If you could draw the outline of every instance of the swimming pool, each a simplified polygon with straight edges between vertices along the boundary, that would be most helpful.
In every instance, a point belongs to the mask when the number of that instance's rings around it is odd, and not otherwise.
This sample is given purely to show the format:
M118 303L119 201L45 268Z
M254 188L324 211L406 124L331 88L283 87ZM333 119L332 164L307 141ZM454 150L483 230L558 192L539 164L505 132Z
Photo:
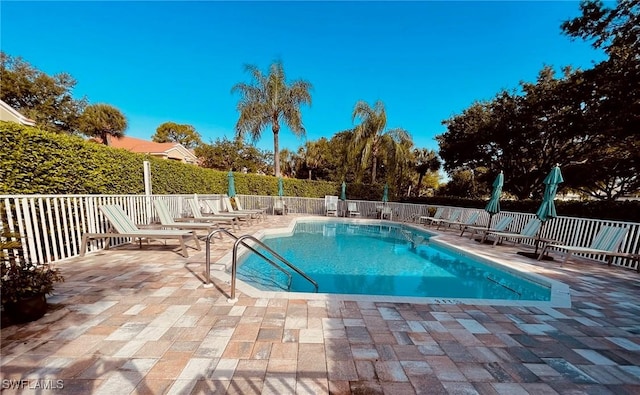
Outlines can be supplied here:
M400 224L379 222L367 223L359 222L297 221L291 233L265 236L262 241L319 283L319 293L331 294L375 295L475 299L549 301L551 292L549 285L540 283L478 260L430 240L433 235L425 231ZM239 260L238 279L264 291L314 292L313 286L302 277L292 272L292 279L254 254L244 254Z

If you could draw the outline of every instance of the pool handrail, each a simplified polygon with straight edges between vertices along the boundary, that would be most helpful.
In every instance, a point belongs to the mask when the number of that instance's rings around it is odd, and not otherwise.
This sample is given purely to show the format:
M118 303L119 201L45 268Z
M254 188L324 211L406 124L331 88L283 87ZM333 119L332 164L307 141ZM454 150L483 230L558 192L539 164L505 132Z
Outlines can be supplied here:
M205 272L206 282L205 287L212 287L213 285L211 281L210 274L210 239L217 233L224 233L236 240L238 240L238 236L234 235L226 229L222 228L213 231L207 236L206 243L206 257ZM242 243L244 246L261 257L277 269L284 273L288 277L288 281L287 286L289 291L291 285L292 279L292 275L263 254L255 249L251 246L245 243Z
M258 239L250 235L237 236L222 227L213 231L207 235L206 242L206 257L205 274L207 282L206 287L213 287L210 276L210 241L213 236L220 232L224 233L236 240L234 244L232 264L231 293L229 301L236 301L235 294L237 271L237 254L238 246L242 245L257 255L288 276L288 289L290 289L292 278L291 274L278 265L278 264L251 246L244 242L245 238L251 240L264 248L284 264L293 270L313 285L317 294L318 290L318 284L301 270Z

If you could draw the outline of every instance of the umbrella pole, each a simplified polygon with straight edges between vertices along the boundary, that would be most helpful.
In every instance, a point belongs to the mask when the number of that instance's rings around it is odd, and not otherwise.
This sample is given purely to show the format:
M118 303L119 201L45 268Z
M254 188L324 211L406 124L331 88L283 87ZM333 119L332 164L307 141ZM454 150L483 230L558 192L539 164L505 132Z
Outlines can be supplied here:
M491 227L491 225L493 214L488 214L490 215L488 223L487 229L488 231Z

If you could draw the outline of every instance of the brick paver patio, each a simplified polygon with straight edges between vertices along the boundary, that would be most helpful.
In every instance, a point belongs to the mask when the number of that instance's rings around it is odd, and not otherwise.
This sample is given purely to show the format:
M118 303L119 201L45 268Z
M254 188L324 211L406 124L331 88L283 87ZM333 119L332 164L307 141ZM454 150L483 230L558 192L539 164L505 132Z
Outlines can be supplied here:
M69 260L58 265L67 279L50 299L50 313L36 322L2 328L1 365L2 390L6 393L136 394L477 394L640 394L640 276L634 271L588 261L560 266L558 262L528 262L530 270L570 285L572 306L568 308L406 303L342 300L328 296L324 301L287 298L252 298L241 292L237 303L228 303L230 285L217 279L213 288L203 288L204 253L191 250L188 260L173 251L177 245L160 246L156 243L150 248L130 245ZM527 263L512 246L491 248L447 232L441 239L492 256ZM269 216L267 221L243 228L242 233L287 225L293 216ZM212 245L213 262L230 250L231 242L227 238ZM19 380L25 380L20 390L13 388ZM41 389L48 385L58 389Z

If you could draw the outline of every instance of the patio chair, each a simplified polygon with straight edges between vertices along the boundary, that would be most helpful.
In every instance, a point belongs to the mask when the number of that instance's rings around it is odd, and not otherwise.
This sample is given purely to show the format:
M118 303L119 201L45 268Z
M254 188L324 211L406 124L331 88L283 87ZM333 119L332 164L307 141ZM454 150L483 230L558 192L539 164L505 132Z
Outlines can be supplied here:
M273 210L273 214L276 215L286 215L288 212L287 206L284 201L283 199L277 199L274 201Z
M461 238L465 231L470 231L470 238L473 238L477 234L482 233L481 239L484 240L485 238L485 232L494 231L501 232L505 231L508 226L509 226L513 219L512 217L507 217L505 216L498 221L493 227L489 229L485 226L477 226L465 225L462 229L460 236Z
M461 229L465 226L471 226L475 224L478 219L480 213L478 211L474 211L465 221L440 220L437 229L439 229L440 225L444 224L449 228L454 225L458 226L460 230Z
M434 216L422 216L418 217L418 223L423 223L421 222L425 221L425 225L429 225L433 220L437 220L441 219L444 214L444 208L442 207L438 207L435 212Z
M142 239L150 240L157 239L179 239L183 257L187 258L188 254L185 242L190 239L194 239L197 251L201 249L198 239L194 231L176 230L146 229L140 229L123 210L120 206L114 205L102 205L100 210L108 221L112 230L108 232L84 233L82 237L80 256L85 256L87 242L92 239L99 239L103 238L107 239L105 249L109 248L110 238L127 238L138 239L142 248Z
M348 202L347 205L348 216L351 217L358 217L361 215L355 202Z
M174 219L178 222L184 222L188 221L197 222L204 222L225 223L230 224L234 230L239 230L240 223L238 219L233 217L215 216L206 216L202 214L200 206L198 202L194 199L186 199L189 207L193 215L193 218L184 218Z
M569 246L551 243L546 245L542 250L538 258L540 260L548 249L552 248L564 252L565 256L562 264L566 263L571 255L577 253L599 255L603 255L607 257L608 266L611 264L614 257L631 257L632 254L618 252L624 238L629 228L609 226L603 226L598 232L594 238L590 246L586 247L574 246Z
M515 244L515 240L535 239L538 231L541 225L541 221L536 217L529 220L529 221L521 231L517 233L513 232L486 231L482 240L482 243L489 236L494 236L494 241L493 246L504 240L512 240Z
M226 209L228 213L235 214L248 214L251 218L260 220L264 219L264 214L262 210L248 210L234 209L230 199L228 196L223 196L222 200Z
M459 217L461 216L462 210L460 209L454 209L450 214L448 218L446 218L432 219L431 224L437 224L437 229L439 229L441 224L446 221L449 222L457 222Z
M235 218L239 221L245 221L249 224L253 223L252 222L252 218L251 214L247 213L238 213L222 212L218 209L217 205L214 201L210 200L204 200L205 205L210 209L214 216L230 218Z
M393 212L391 208L389 207L383 207L380 214L380 219L387 219L391 221L393 218Z
M162 226L178 229L186 229L195 231L199 230L203 230L209 233L215 229L219 229L220 222L216 221L208 223L202 222L177 222L171 215L167 206L163 200L154 200L154 207L155 207ZM224 223L229 223L225 221Z
M338 196L327 196L329 195L325 196L325 202L326 216L333 216L337 217L338 215Z

